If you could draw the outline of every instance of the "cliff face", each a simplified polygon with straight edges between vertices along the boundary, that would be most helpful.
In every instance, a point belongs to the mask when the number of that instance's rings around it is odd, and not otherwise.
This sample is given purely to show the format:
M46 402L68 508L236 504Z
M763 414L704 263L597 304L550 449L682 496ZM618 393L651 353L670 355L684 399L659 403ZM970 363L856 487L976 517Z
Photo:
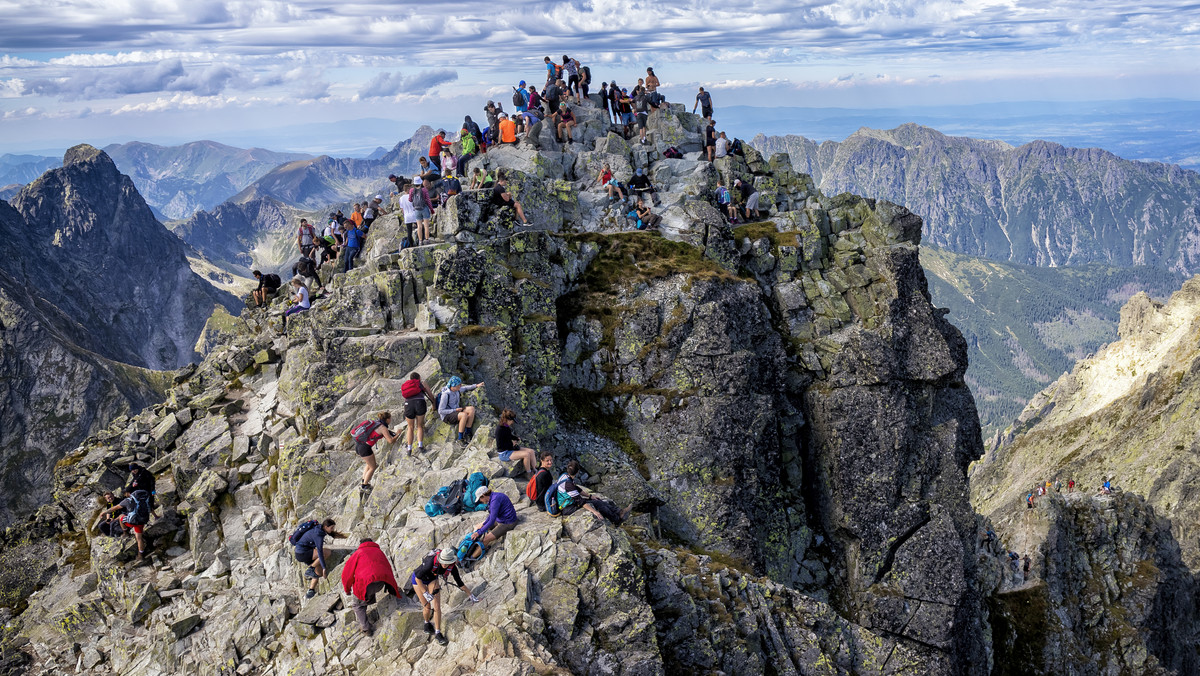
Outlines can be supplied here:
M892 130L861 129L844 141L816 144L802 137L756 137L753 142L763 153L788 152L798 170L810 172L821 189L830 193L850 191L902 204L924 217L928 242L955 252L1032 265L1059 266L1101 262L1119 266L1152 265L1191 275L1200 269L1200 174L1172 165L1124 160L1103 150L1069 148L1039 140L1015 148L1002 142L947 136L928 128L908 123Z
M653 146L633 149L601 133L598 112L582 108L581 152L551 150L541 135L485 160L514 170L512 188L533 225L522 228L488 207L486 195L460 194L438 213L437 244L394 253L400 236L394 218L373 227L364 268L331 279L326 296L280 331L277 318L246 312L195 372L180 379L164 403L87 440L54 477L57 505L9 534L5 557L32 556L18 535L63 531L40 580L13 566L8 588L37 589L18 618L32 672L53 673L80 661L94 672L209 671L411 673L466 671L491 674L863 673L986 674L991 660L979 558L964 469L982 450L973 402L962 381L966 349L960 335L930 306L916 252L922 222L902 208L850 196L824 197L781 156L767 163L754 152L711 165L691 159L655 161L670 237L613 231L610 212L595 203L579 163L639 166L668 144L690 149L697 144L696 118L678 110L652 116ZM316 599L302 600L299 571L282 541L299 518L334 516L353 540L333 543L331 583L358 537L374 537L404 576L431 547L455 545L477 517L426 517L421 507L439 486L477 469L517 503L522 523L468 575L468 585L485 585L478 607L447 591L447 648L426 641L415 605L380 602L374 639L362 639L347 618L336 584L323 583ZM399 384L414 369L435 384L456 373L487 386L466 396L481 412L474 442L452 445L448 426L433 423L430 452L412 457L381 443L374 492L357 492L359 467L342 433L372 410L400 410ZM639 511L622 529L596 523L585 513L555 519L532 509L495 455L490 439L500 407L516 409L523 443L583 462L589 487ZM167 515L147 530L154 543L150 566L130 567L130 544L89 533L96 493L120 481L123 453L152 462ZM704 198L719 175L753 179L772 218L731 232Z

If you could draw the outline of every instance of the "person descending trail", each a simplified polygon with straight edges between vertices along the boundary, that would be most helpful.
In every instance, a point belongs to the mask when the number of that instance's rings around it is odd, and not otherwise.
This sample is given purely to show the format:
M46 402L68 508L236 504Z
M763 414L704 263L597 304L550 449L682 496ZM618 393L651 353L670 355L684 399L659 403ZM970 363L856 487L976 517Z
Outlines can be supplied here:
M297 233L297 245L302 255L311 257L315 241L317 235L316 230L305 218L301 218Z
M143 532L144 526L149 522L151 497L148 491L141 489L134 491L125 488L124 497L118 504L102 511L104 517L120 513L118 519L123 531L130 530L134 533L138 549L137 561L143 561L146 547Z
M370 481L378 466L374 451L375 444L382 438L389 443L395 443L399 437L392 433L388 427L391 421L391 414L387 411L382 411L375 420L364 420L358 424L349 432L355 443L355 450L358 456L362 457L365 464L362 475L362 480L360 488L361 492L369 492L372 488Z
M518 446L520 440L512 430L512 426L516 420L516 414L511 409L507 408L501 412L496 434L497 449L500 462L506 463L515 458L521 462L524 475L532 472L534 468L536 453L533 449Z
M418 372L412 372L409 379L401 384L401 394L404 399L404 415L407 421L406 442L405 448L406 454L411 455L413 449L412 445L415 435L417 442L417 449L419 453L424 452L423 440L424 434L425 415L427 411L426 399L433 403L436 408L437 399L423 382Z
M483 382L473 385L463 385L462 379L458 376L452 376L447 385L440 393L438 397L438 413L443 422L450 425L457 425L457 442L462 443L469 442L476 411L474 406L461 407L461 393L484 387Z
M1027 509L1034 509L1034 495L1031 491L1027 496L1026 501Z
M310 581L306 598L315 597L319 580L327 577L324 542L326 537L342 539L348 536L335 530L335 520L328 518L321 523L312 520L301 523L288 539L289 544L293 545L296 561L307 566L304 574Z
M612 501L592 496L587 490L580 487L575 482L581 467L577 460L570 460L567 465L565 473L556 483L558 505L561 511L561 515L565 517L583 508L598 519L606 519L619 526L628 516L633 507L627 507L621 511Z
M411 597L415 596L421 604L424 621L424 631L432 636L440 645L445 645L449 642L442 632L441 590L448 576L453 578L455 585L464 593L468 595L472 603L478 603L479 600L470 589L466 587L457 568L458 558L453 547L430 551L423 560L420 566L413 571L404 591Z
M399 586L395 579L392 566L381 549L372 539L362 538L359 546L346 562L343 568L341 577L344 593L353 595L350 604L354 612L361 631L368 636L373 636L374 630L367 617L367 607L375 602L377 594L382 592L398 598Z
M143 490L147 492L149 496L149 512L153 517L157 506L156 481L154 475L147 469L136 463L132 463L129 468L130 475L126 491L130 494L132 494L139 490Z

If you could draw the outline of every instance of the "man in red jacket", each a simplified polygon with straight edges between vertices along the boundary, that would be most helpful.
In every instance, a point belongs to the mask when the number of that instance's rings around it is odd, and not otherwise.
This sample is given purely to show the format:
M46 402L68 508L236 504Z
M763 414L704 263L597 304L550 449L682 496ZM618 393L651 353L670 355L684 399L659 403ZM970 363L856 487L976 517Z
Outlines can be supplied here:
M369 622L367 616L367 606L375 602L376 595L382 591L397 597L399 587L395 579L391 564L378 545L368 538L364 538L357 549L344 564L342 575L342 582L345 593L353 594L350 605L354 611L361 630L370 637L375 629Z
M439 130L431 140L428 156L431 163L436 166L440 175L442 169L440 156L443 149L449 147L453 144L445 139L446 135L445 130Z

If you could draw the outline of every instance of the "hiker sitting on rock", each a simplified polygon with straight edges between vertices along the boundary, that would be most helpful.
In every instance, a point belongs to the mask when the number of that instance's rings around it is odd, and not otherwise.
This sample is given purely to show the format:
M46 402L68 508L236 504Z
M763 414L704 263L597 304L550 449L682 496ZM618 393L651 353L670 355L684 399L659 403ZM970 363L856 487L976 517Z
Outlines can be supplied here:
M515 527L518 522L515 508L506 494L492 492L489 486L483 485L476 490L475 501L480 504L488 504L488 517L474 529L473 539L481 543L484 548L489 548L497 540Z
M517 143L517 126L515 121L509 118L506 113L501 112L499 115L498 125L499 139L500 144L512 145Z
M531 480L533 486L532 493L527 485L527 496L540 511L546 512L545 495L554 481L553 473L554 457L549 451L543 451L540 457L540 464Z
M616 200L625 201L625 196L621 188L620 184L615 178L608 163L604 163L601 171L597 177L597 184L604 187L610 200Z
M254 270L252 274L258 281L258 287L251 293L257 307L261 307L268 302L275 294L281 285L281 281L278 275L274 274L270 274L264 275L260 270Z
M507 177L502 172L497 175L496 184L492 190L491 204L496 207L501 208L513 208L520 219L522 225L528 225L528 221L525 217L521 203L515 200L507 188Z
M121 527L118 519L114 518L110 512L116 501L114 493L110 491L97 498L97 505L100 509L99 515L94 525L95 529L104 536L119 537L123 535L123 531Z
M311 307L309 291L299 277L294 277L291 283L294 295L292 299L294 304L285 312L285 323L286 317L306 311Z
M404 591L410 598L415 597L422 604L425 633L433 635L440 645L445 645L449 642L442 632L441 590L448 576L452 577L456 586L464 593L468 595L472 603L480 601L470 589L465 586L457 568L458 560L454 547L430 551L418 568L413 571Z
M1100 494L1111 494L1112 490L1111 484L1109 480L1105 476L1100 490Z
M640 194L637 199L636 208L636 213L643 229L657 229L662 219L658 214L653 213L651 209Z
M377 594L383 592L398 598L399 586L395 579L392 566L380 548L372 539L363 538L358 548L348 559L343 568L341 577L344 593L353 595L349 606L353 609L361 631L369 636L373 635L374 629L367 618L367 607L375 602Z
M355 443L355 450L357 455L363 458L365 464L360 489L364 493L372 489L370 481L378 466L374 451L374 446L381 438L390 443L395 443L398 437L389 430L391 415L389 411L381 411L375 420L365 420L357 424L350 432L351 436Z
M642 197L649 195L652 199L656 206L659 202L656 190L645 173L644 169L638 168L629 182L629 189L632 194Z
M573 143L573 130L578 123L570 107L564 104L560 108L553 119L556 133L556 138L560 144L564 143L569 144Z
M535 463L536 452L532 449L518 446L520 439L512 432L512 426L516 419L516 414L511 409L507 408L501 412L496 434L497 449L500 461L506 463L515 458L521 462L525 474L532 473Z
M462 379L458 376L452 376L447 385L438 396L438 413L443 422L450 425L457 425L457 441L462 444L469 441L472 435L471 430L475 417L475 406L460 407L461 393L473 390L485 386L483 382L473 385L463 385Z
M139 489L136 496L127 488L124 492L125 497L118 504L103 511L103 515L107 516L119 513L119 521L124 533L125 529L132 530L136 539L138 550L137 558L140 562L144 558L145 544L143 533L144 525L149 522L150 506L150 497L149 493Z
M411 455L414 436L416 437L418 452L424 452L423 444L425 417L427 410L426 399L437 406L437 399L423 382L418 372L412 372L409 379L401 384L401 394L404 399L404 415L407 421L406 442L405 450L407 454Z
M598 519L606 518L618 526L622 523L631 511L633 507L627 507L623 510L619 510L614 502L594 496L584 489L578 486L575 482L581 467L577 460L570 460L567 465L565 474L557 483L557 498L562 517L566 517L582 508L589 512Z
M339 540L348 536L335 530L335 521L331 518L327 518L319 526L310 528L299 537L294 545L295 559L300 563L308 566L304 574L306 578L310 579L309 588L306 594L306 598L315 597L319 579L324 579L327 575L327 567L325 558L324 541L327 536Z

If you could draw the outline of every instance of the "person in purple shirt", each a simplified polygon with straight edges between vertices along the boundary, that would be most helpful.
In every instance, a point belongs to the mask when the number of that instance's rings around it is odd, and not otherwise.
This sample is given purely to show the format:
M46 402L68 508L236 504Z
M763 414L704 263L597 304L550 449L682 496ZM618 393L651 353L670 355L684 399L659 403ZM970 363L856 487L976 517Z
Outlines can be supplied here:
M488 503L488 518L476 527L474 534L474 538L482 543L485 548L489 546L512 529L517 525L517 517L515 509L509 497L502 493L493 493L487 485L478 488L475 497L476 503Z

